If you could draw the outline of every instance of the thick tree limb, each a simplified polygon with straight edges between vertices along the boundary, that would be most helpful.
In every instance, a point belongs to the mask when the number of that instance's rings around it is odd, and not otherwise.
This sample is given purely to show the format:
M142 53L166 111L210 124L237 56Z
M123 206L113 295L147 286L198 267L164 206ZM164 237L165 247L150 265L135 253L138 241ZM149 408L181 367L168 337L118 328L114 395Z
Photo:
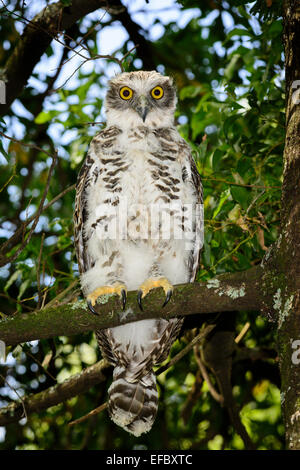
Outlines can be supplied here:
M284 0L283 5L286 84L286 134L284 156L284 164L283 185L281 207L281 234L276 247L277 248L269 267L270 273L269 279L278 285L274 299L277 306L278 334L278 346L281 376L281 391L283 416L285 424L287 448L294 450L300 450L300 368L297 360L293 360L293 355L297 349L295 349L295 341L300 339L300 253L299 249L300 239L299 223L300 219L300 113L299 99L300 77L300 6L298 0Z
M144 311L140 311L137 302L137 292L129 292L125 311L121 311L121 304L119 298L105 296L102 304L98 304L95 308L99 312L99 316L93 314L88 310L85 299L71 304L60 305L27 314L18 314L0 322L0 339L7 344L15 344L33 340L64 335L68 336L102 328L111 327L130 322L150 318L166 318L196 314L244 310L259 311L261 303L260 281L262 270L261 266L256 266L246 271L219 275L205 283L201 282L176 286L172 298L166 307L162 309L163 297L161 290L154 290L146 297L143 303Z
M85 392L93 386L107 380L107 373L111 367L104 359L85 369L80 373L73 376L63 382L63 383L54 385L51 388L35 394L29 395L23 398L22 402L15 402L4 408L0 409L0 426L16 421L24 417L24 406L27 414L41 411L64 401L72 397Z
M150 42L146 40L145 36L142 34L142 30L141 26L134 22L126 9L122 8L122 4L120 0L115 0L115 5L119 5L120 9L114 17L121 22L122 26L126 29L131 40L137 46L137 55L142 59L143 63L143 70L152 70L156 68L155 60L154 62L153 58L154 55L152 51L152 47Z

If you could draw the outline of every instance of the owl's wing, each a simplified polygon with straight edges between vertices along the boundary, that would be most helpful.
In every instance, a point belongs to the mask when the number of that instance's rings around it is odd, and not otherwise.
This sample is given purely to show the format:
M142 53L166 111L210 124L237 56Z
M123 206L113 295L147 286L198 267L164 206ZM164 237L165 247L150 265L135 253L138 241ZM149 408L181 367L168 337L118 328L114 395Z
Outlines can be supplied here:
M160 341L160 345L159 354L156 354L156 359L153 361L154 365L158 365L163 362L168 358L170 350L180 331L184 321L184 317L180 318L174 318L169 320L169 324L164 333Z
M86 242L84 230L85 224L87 217L87 191L91 183L92 177L91 169L94 163L94 161L88 153L88 154L84 162L78 175L76 186L75 208L74 213L74 241L78 264L80 275L90 269L93 261L91 259L86 248Z
M92 259L92 255L88 251L86 247L87 235L85 231L87 219L87 200L89 187L94 185L97 181L99 176L103 170L103 163L101 163L101 157L109 157L109 150L115 142L116 138L122 131L116 126L110 126L99 132L92 140L90 144L87 156L78 175L76 187L76 191L74 217L74 240L80 275L89 270L94 264L96 260ZM107 158L106 162L111 161Z
M197 206L195 231L196 235L194 242L193 248L191 251L189 259L189 264L190 282L194 282L199 267L201 250L203 245L203 215L202 211L203 205L203 189L200 175L195 162L191 153L191 150L188 144L183 139L180 145L180 150L182 158L182 179L185 184L191 185L194 191L194 200Z
M85 225L87 218L87 195L89 187L98 176L99 169L90 154L88 153L79 173L76 186L76 191L74 217L74 241L80 274L81 274L89 270L93 265L96 260L92 259L91 255L88 251L86 245L87 241L85 231ZM107 330L97 330L96 335L102 354L111 364L115 365L116 363L112 351L110 342L107 334Z

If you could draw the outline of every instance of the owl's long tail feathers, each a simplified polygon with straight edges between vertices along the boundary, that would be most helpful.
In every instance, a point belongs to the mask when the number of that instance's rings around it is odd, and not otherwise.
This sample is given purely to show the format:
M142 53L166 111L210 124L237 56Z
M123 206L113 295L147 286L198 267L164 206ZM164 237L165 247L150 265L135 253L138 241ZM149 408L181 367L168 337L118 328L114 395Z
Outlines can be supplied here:
M130 433L137 437L143 433L148 432L151 428L155 419L158 407L158 394L156 386L156 379L155 374L151 371L146 375L133 382L133 378L126 374L126 369L120 365L114 368L113 381L108 391L108 409L111 419L118 425Z
M108 410L111 418L116 424L137 437L141 434L150 430L155 419L158 406L158 394L156 386L156 378L152 367L165 361L168 357L171 346L178 334L184 318L173 318L169 320L161 319L154 319L142 320L102 330L97 330L96 334L103 356L114 366L113 381L108 391Z

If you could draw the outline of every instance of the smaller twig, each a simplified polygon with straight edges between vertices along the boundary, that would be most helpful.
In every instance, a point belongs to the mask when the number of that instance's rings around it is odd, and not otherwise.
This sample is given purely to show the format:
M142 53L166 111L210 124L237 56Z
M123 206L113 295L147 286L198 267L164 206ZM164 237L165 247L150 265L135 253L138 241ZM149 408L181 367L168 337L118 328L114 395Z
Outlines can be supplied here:
M191 342L176 355L166 364L158 369L155 373L158 376L168 369L176 363L190 351L197 343L205 338L215 327L215 325L208 325L205 329L200 332Z
M45 308L44 307L47 295L47 289L44 293L41 306L41 309ZM43 264L43 278L44 280L45 270L45 261Z
M93 125L91 126L98 125L102 125L106 123L100 121L96 121L94 122L84 122L80 124L83 125Z
M37 310L38 309L39 309L41 305L42 299L42 295L40 285L40 268L42 255L44 239L45 239L45 233L43 232L41 239L40 249L38 258L36 271L37 279L38 298Z
M14 142L21 144L21 145L26 147L35 149L41 152L46 154L52 158L53 158L53 154L46 150L40 147L35 144L26 143L17 139L13 138L14 137L9 136L1 131L0 130L0 135Z
M74 184L68 187L56 196L48 203L43 207L43 211L44 211L50 207L52 205L58 200L66 194L71 191L75 189L76 185L77 184ZM28 225L34 218L34 214L31 218L26 221Z
M0 409L0 426L20 420L24 415L23 410L24 404L28 414L41 411L62 402L67 400L84 392L91 387L107 380L106 372L110 365L103 359L95 364L87 368L80 373L70 377L60 384L55 384L46 390L25 397L6 406Z
M82 42L86 40L89 35L95 30L98 25L101 25L101 23L103 19L107 14L107 10L106 9L98 21L84 34L82 38L79 42L79 43L77 44L82 45Z
M242 245L246 243L251 239L252 239L257 232L257 230L256 230L246 238L236 245L236 247L231 251L218 260L215 264L206 270L202 272L201 273L201 277L202 277L207 274L211 271L214 271L217 265L218 265L221 263L230 256L234 254Z
M25 228L36 218L38 211L36 211L33 215L24 221L15 232L7 241L2 244L0 248L0 252L3 253L10 244L13 240L14 241L14 245L18 242L19 238L23 235ZM55 197L48 203L44 205L41 212L45 211L46 210L58 200L62 197L67 193L74 189L75 189L76 185L75 183L67 188Z
M16 175L16 166L15 164L13 168L13 172L12 174L9 178L0 189L0 193L8 186L11 181Z
M74 50L76 54L81 56L84 60L79 64L71 74L64 82L61 86L58 87L54 90L52 91L57 91L66 85L66 84L75 74L85 63L92 60L101 59L111 60L117 63L119 66L122 72L124 72L124 70L123 63L126 59L131 53L132 51L138 47L138 45L136 45L128 51L121 59L119 59L112 55L97 55L89 57L84 56L76 51Z
M255 189L265 189L263 190L270 189L281 189L281 186L270 186L264 185L246 184L238 183L230 181L224 179L207 177L202 177L202 180L205 181L213 181L225 183L229 185L237 186L242 187L250 188Z
M48 308L53 306L59 300L63 297L65 297L67 293L77 286L79 282L78 279L76 279L65 289L56 296L56 297L46 304L44 308Z
M260 193L253 199L251 203L248 207L246 211L246 215L248 214L255 204L260 197L265 193L266 189L263 189L261 193Z
M83 44L84 41L86 41L87 37L94 31L98 25L101 25L101 22L107 13L107 11L105 10L100 19L88 30L86 34L84 34L80 41L75 40L75 39L70 36L65 32L64 35L66 38L75 43L75 48L72 49L74 49L77 47L81 47L82 49L80 50L86 50L89 54L90 52L90 51L88 47Z
M49 188L53 170L57 160L57 151L53 155L49 154L52 158L52 163L49 170L45 188L33 223L31 228L26 238L23 239L20 247L16 250L14 254L9 257L7 257L4 255L0 261L0 266L3 266L7 264L16 260L20 254L24 249L29 242L36 227L43 209L44 202L46 198Z
M6 385L16 394L20 401L23 409L23 416L20 418L24 418L24 416L27 420L27 414L23 397L21 396L15 388L11 386L5 377L1 374L0 375L0 376Z
M68 423L69 426L73 426L82 422L88 419L93 416L97 415L98 414L107 408L108 404L107 402L103 403L103 404L91 411L87 414L81 417L76 420L72 421Z
M249 329L250 327L250 322L246 322L238 336L235 339L235 343L238 344L245 335Z
M195 346L193 347L196 361L201 372L203 378L206 382L209 390L213 398L218 402L222 404L224 403L224 399L222 395L217 392L213 385L211 381L208 373L202 361L197 347Z
M24 353L28 356L39 366L43 369L44 373L50 377L54 382L57 382L57 379L46 369L45 368L41 362L36 358L34 356L31 352L24 350L23 346L22 348Z
M24 299L21 300L15 299L9 295L8 294L4 294L0 293L0 297L2 297L20 305L22 305L22 307L30 311L34 311L35 309L35 308L27 306L28 305L23 305L24 301ZM1 312L2 314L4 313L2 312Z

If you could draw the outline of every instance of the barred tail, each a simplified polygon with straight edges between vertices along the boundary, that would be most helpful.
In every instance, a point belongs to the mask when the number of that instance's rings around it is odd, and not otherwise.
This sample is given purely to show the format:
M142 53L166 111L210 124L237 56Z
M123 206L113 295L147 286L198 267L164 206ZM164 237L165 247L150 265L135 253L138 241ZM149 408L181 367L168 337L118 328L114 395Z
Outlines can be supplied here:
M148 432L151 428L155 419L158 407L158 394L156 386L156 377L152 371L133 382L132 378L126 376L126 368L118 366L114 370L114 379L108 391L108 409L111 419L118 425L130 433L137 437L143 433Z

